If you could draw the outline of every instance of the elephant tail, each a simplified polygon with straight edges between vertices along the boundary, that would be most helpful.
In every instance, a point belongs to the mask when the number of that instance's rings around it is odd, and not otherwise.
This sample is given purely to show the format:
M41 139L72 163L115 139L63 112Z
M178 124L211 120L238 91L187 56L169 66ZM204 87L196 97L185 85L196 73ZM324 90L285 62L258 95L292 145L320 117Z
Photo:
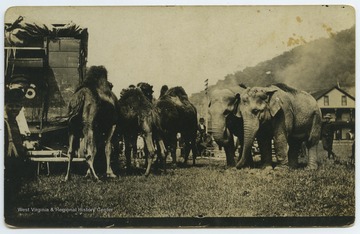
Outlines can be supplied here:
M308 141L307 142L307 148L309 148L319 143L321 132L321 120L320 113L319 111L315 111L313 115L312 124L310 132Z

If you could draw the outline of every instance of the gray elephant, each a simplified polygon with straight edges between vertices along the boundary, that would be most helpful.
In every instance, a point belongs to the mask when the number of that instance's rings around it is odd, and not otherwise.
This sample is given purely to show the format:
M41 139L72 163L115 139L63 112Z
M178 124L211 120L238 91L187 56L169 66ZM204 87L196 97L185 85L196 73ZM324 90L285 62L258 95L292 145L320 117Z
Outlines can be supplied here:
M215 141L219 146L224 147L227 162L227 166L235 166L235 147L233 135L237 136L242 145L243 134L242 133L243 128L242 119L238 117L237 118L233 112L235 108L235 94L241 90L240 87L234 87L233 90L227 89L219 89L211 90L209 94L209 112L210 118L209 125L209 129L211 132Z
M317 145L320 138L321 126L321 113L316 101L311 95L305 92L294 89L284 84L280 83L266 87L259 87L247 88L241 91L237 98L238 106L237 104L236 115L242 117L244 122L244 145L241 157L235 166L239 169L245 167L252 159L250 155L251 147L256 136L257 138L264 163L269 169L271 165L271 140L273 137L275 150L278 162L278 167L289 167L296 168L298 165L298 156L304 144L308 150L313 146ZM317 169L317 156L309 150L309 157L307 169Z

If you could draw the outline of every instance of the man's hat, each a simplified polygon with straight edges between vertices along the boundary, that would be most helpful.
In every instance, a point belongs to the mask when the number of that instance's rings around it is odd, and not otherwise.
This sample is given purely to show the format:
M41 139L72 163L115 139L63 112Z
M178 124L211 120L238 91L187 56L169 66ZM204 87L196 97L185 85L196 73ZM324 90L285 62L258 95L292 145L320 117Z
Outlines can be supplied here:
M331 119L332 117L330 113L327 114L323 117L326 119Z

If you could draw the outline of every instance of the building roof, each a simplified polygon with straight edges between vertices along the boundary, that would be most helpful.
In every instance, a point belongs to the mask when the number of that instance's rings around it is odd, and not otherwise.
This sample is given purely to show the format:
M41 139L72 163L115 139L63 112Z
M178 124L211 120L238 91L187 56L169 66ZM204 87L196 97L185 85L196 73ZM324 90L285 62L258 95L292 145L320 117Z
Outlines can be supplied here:
M312 93L310 94L317 100L318 100L322 97L324 96L331 91L335 89L336 89L340 92L344 94L353 100L355 100L355 97L351 95L347 92L344 90L340 88L337 85L332 87L331 88L319 90Z

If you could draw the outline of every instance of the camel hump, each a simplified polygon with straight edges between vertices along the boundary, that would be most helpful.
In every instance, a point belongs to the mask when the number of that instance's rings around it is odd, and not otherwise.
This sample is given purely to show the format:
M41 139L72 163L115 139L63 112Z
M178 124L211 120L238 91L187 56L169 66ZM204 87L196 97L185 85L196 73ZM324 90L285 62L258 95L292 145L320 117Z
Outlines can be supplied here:
M174 103L176 104L174 105L183 106L184 104L180 99L178 96L170 96L170 100Z
M175 86L177 87L170 88L166 93L167 95L172 96L176 96L180 98L181 100L184 99L188 99L188 96L183 87L179 86Z
M183 88L184 87L178 86L171 88L170 89L166 91L164 95L160 97L160 100L167 100L171 102L176 106L180 107L184 107L186 108L191 105L187 94Z
M114 96L110 90L110 92L106 92L105 90L105 92L101 89L97 89L97 94L100 100L110 103L114 106L115 106L116 101L115 94Z

